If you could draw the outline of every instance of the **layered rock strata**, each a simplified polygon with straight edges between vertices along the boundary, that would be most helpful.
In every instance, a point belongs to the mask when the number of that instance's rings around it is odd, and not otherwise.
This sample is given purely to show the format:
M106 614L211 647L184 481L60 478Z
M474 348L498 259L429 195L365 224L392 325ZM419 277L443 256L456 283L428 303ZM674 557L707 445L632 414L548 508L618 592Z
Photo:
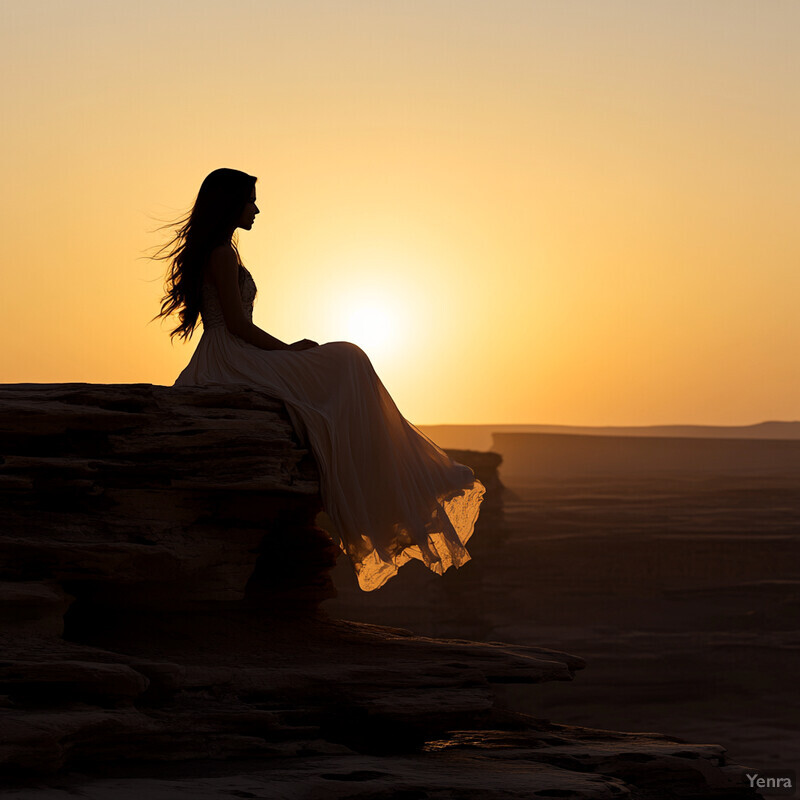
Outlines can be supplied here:
M217 797L673 797L676 786L684 797L749 797L740 769L727 763L724 751L715 745L690 745L656 734L626 734L561 726L499 707L493 685L571 679L584 662L576 656L533 646L416 636L404 629L331 619L319 605L335 593L329 576L340 550L314 521L321 507L314 459L298 445L282 402L245 387L181 388L68 384L0 386L0 647L0 763L10 798Z

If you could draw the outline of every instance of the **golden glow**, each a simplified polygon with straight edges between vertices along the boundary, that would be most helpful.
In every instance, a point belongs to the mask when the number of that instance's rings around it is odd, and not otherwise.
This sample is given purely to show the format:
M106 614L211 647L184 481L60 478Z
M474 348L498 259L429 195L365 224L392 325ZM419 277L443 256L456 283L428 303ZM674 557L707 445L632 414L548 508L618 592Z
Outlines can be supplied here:
M385 302L366 299L359 304L355 304L350 308L345 310L347 340L352 341L371 354L379 350L383 352L390 350L398 344L398 328L396 316Z
M223 3L6 2L0 26L3 126L0 142L3 284L0 290L0 381L173 382L194 346L170 345L166 325L147 324L159 306L162 266L139 258L160 239L151 229L188 209L205 174L223 165L257 174L260 216L240 240L240 250L259 287L255 322L281 339L354 340L366 350L402 412L414 423L531 423L607 425L678 423L739 424L798 417L800 389L795 350L800 337L800 245L796 219L800 201L800 58L793 33L800 28L800 4L788 1L626 2L508 0L420 3L292 0Z

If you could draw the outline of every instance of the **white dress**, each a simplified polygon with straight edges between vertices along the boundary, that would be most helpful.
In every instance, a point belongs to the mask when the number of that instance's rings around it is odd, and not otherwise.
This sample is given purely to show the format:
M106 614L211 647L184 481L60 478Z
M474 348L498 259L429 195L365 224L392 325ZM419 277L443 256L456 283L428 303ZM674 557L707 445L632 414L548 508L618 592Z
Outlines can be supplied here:
M201 314L204 332L189 363L173 385L248 384L284 401L297 433L311 449L320 473L322 505L336 526L340 546L353 563L361 590L372 591L385 583L411 558L420 560L431 570L440 575L451 566L460 567L471 559L464 545L472 535L485 489L468 467L457 463L402 416L363 351L353 343L335 342L300 351L263 350L231 334L226 327L215 285L207 278L202 287ZM256 287L250 272L240 266L239 285L244 310L251 320Z

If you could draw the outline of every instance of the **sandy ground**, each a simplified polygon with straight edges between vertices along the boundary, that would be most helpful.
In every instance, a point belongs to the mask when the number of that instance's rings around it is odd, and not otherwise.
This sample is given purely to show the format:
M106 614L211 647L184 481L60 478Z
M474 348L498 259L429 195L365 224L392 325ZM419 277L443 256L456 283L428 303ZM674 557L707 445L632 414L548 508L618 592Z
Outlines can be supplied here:
M589 663L573 682L498 687L502 701L515 708L560 722L631 731L660 731L695 742L723 744L737 763L762 768L800 768L800 631L800 482L780 478L699 476L563 480L514 485L506 475L504 479L514 493L505 504L506 531L494 547L491 530L479 532L483 541L472 546L473 562L441 578L408 568L375 594L355 591L343 563L334 572L341 595L325 605L332 615L405 626L421 633L542 645L584 656ZM420 601L420 588L430 585L429 602Z

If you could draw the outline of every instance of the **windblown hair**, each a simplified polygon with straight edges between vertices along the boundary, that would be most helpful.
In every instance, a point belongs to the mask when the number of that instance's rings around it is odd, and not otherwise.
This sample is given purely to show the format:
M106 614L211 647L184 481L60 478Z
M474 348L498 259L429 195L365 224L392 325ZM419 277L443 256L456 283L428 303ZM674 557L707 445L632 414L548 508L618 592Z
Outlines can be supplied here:
M165 318L177 312L180 323L170 334L171 339L177 336L184 340L190 339L198 323L204 272L211 252L216 246L230 242L241 266L241 261L237 248L237 237L230 238L255 185L257 178L237 170L222 168L210 173L203 181L192 209L186 216L163 227L172 229L174 234L170 240L156 250L152 258L167 261L169 266L166 275L161 309L154 319Z

